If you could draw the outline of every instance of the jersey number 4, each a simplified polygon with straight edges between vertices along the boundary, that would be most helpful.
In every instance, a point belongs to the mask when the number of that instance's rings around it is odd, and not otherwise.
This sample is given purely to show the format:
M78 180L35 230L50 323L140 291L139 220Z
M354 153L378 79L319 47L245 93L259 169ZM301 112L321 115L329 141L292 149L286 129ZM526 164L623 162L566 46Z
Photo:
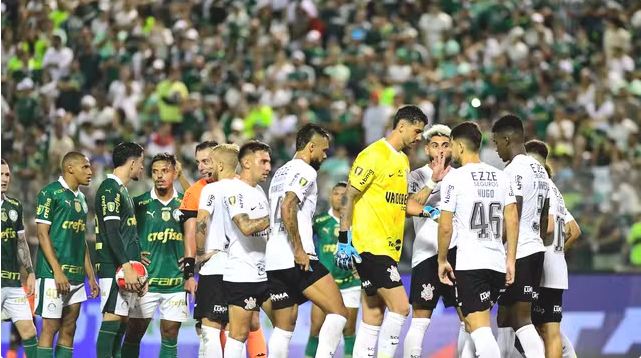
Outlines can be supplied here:
M559 253L563 253L564 249L565 235L565 222L563 217L557 216L555 221L556 227L554 231L554 248L555 252Z
M491 202L487 207L481 200L474 203L470 224L470 229L478 231L478 240L483 240L500 239L502 232L502 220L501 216L502 208L502 204L498 202Z
M281 207L283 201L283 197L282 196L278 198L277 201L273 215L273 221L275 224L279 224L282 222Z

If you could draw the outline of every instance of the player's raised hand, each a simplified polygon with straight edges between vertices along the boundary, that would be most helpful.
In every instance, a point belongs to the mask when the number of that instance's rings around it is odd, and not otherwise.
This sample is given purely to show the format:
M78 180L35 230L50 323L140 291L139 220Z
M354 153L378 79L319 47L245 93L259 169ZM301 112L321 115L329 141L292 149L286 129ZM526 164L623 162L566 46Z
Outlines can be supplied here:
M27 277L26 284L27 291L26 292L27 296L30 296L34 294L35 290L35 275L34 273L30 273Z
M450 171L451 167L445 165L446 161L445 157L442 152L441 154L435 157L432 161L432 167L433 173L431 179L433 182L437 183L443 180L444 176Z
M505 285L506 287L514 283L515 275L515 262L512 260L507 259L506 264L506 280Z
M294 255L294 259L296 264L300 265L301 268L305 271L309 271L310 269L310 260L308 255L304 250L303 248L299 248L295 250Z
M90 291L90 298L93 299L98 297L100 292L100 288L94 277L94 279L89 279Z
M149 258L149 257L151 253L148 251L142 251L141 254L141 263L146 266L149 266L151 262Z
M69 293L70 291L70 283L64 272L61 271L57 273L54 272L54 278L58 295L65 295Z
M454 273L452 268L449 262L445 261L446 262L439 262L439 266L438 270L439 274L439 278L442 283L450 286L454 286L453 285L452 279L455 279Z

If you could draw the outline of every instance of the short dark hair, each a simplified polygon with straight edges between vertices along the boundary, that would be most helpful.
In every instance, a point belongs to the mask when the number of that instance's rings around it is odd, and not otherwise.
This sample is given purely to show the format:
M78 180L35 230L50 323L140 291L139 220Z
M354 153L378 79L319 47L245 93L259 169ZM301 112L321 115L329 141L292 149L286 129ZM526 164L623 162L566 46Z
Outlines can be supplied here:
M133 159L137 159L143 155L144 150L142 146L136 143L132 142L124 142L119 144L113 149L112 158L114 168L120 167L126 164L128 160Z
M5 159L1 159L1 165L8 165L8 163Z
M83 154L79 152L75 151L71 151L71 152L66 153L61 162L62 171L64 171L64 167L70 162L76 160L80 160L85 158L87 157Z
M512 131L518 134L523 135L524 133L524 129L523 122L520 117L514 114L506 114L498 119L493 125L492 130L493 133L500 133L508 131Z
M296 151L300 151L304 149L306 145L310 142L315 134L323 137L329 140L330 136L329 132L324 128L316 124L308 123L301 128L297 133L296 140Z
M337 182L333 188L334 189L340 187L347 188L348 184L346 181L339 181L338 184Z
M157 154L153 157L151 161L152 166L155 162L164 161L168 162L171 166L175 167L177 162L175 155L165 152L166 153L161 153Z
M482 134L479 126L476 122L466 121L461 123L452 129L450 138L455 141L459 141L463 140L469 145L468 149L477 152L479 152L482 141Z
M415 124L421 122L426 125L428 124L428 118L425 114L419 107L412 105L406 105L408 106L401 107L396 113L394 117L393 125L393 129L395 129L400 121L403 120L409 121L411 124Z
M260 151L264 151L271 154L271 149L269 145L260 141L256 140L250 140L241 146L238 156L239 162L246 156Z
M549 153L549 149L546 143L540 140L534 139L525 143L525 147L527 152L536 154L540 156L545 160L547 160Z
M218 145L219 144L215 141L211 140L209 141L205 141L200 143L196 146L195 151L196 153L202 150L207 149L212 149Z
M545 163L544 167L547 173L550 178L551 180L553 176L553 171L551 167L546 163Z

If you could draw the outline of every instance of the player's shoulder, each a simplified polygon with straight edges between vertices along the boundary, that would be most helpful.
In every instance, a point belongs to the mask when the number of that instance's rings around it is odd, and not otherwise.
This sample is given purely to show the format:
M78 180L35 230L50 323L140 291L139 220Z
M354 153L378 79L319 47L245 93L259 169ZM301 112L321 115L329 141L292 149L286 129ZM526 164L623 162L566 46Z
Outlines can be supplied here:
M410 172L408 178L416 180L426 180L432 176L433 171L427 164L414 170Z
M21 201L19 199L11 197L5 196L5 202L9 204L17 207L21 207L22 205Z
M208 184L206 180L202 179L199 179L199 180L192 184L185 192L185 196L194 195L197 197L199 196L205 186Z
M384 138L370 144L359 153L358 158L360 159L375 158L383 156L387 156L388 150L384 142Z
M102 193L107 192L107 193L111 192L114 194L117 193L112 190L116 189L118 192L120 189L120 185L115 179L108 177L104 180L103 180L97 190L97 193Z
M304 161L300 159L294 159L290 161L285 165L288 165L290 169L287 173L291 176L301 176L299 175L305 176L313 180L316 178L317 174L316 170L309 164Z
M136 206L143 206L148 204L152 201L151 196L151 191L149 191L144 193L133 198L133 201Z
M314 217L314 224L316 225L320 225L326 223L330 218L331 220L331 214L330 216L329 212L324 212L319 214Z

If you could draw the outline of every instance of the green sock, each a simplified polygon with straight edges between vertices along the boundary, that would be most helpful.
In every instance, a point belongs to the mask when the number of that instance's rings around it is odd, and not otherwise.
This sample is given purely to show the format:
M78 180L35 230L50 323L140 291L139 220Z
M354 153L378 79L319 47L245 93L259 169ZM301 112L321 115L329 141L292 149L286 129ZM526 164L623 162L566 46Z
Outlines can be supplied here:
M308 340L305 351L305 358L310 357L312 358L316 356L319 341L319 337L314 335L310 335L308 339Z
M123 322L121 322L119 326L118 330L114 339L112 351L112 357L115 358L121 358L121 351L123 342L123 338L125 334L127 326L127 323Z
M23 350L27 358L35 358L37 357L38 345L38 341L36 336L33 337L25 340L22 340Z
M37 357L44 358L53 358L54 354L54 350L53 348L37 347L37 353ZM31 356L35 358L36 356ZM29 358L29 355L26 356Z
M120 322L116 321L103 321L100 328L97 340L96 347L96 353L98 358L112 358L114 342L115 337L118 333L120 325Z
M356 336L354 335L352 336L345 336L344 339L345 342L344 347L344 357L347 358L351 358L353 354L354 345Z
M140 354L140 342L137 343L129 342L126 339L122 346L122 349L121 354L122 358L138 358Z
M177 356L177 339L174 339L162 338L161 343L161 348L159 353L159 357L162 358L176 358Z
M55 354L56 358L72 358L73 356L73 347L69 347L58 345L56 345L55 350Z

